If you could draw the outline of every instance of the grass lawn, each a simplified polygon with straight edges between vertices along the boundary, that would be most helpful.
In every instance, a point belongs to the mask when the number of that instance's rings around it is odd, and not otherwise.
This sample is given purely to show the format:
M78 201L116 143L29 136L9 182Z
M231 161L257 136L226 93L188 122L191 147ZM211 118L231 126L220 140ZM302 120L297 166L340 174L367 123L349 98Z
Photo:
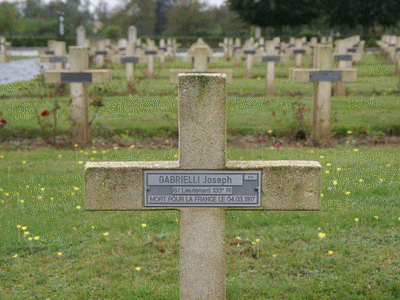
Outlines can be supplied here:
M97 149L82 151L42 149L30 152L4 152L0 154L0 161L3 171L0 176L0 294L2 299L27 299L33 297L41 299L179 299L179 216L177 212L85 212L83 203L84 165L86 161L175 160L178 153L174 150L156 151L132 149L105 150ZM399 148L339 148L332 149L278 149L248 150L229 148L228 158L234 160L318 160L323 167L322 186L322 206L320 212L228 212L226 229L227 299L398 299L400 295L400 184Z

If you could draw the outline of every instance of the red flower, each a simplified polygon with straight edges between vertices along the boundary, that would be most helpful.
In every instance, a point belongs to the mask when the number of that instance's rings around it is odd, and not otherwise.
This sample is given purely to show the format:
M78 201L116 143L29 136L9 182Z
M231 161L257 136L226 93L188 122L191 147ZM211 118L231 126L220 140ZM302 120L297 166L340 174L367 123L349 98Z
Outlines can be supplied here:
M243 57L241 58L243 62L244 61L246 60L246 57Z
M293 93L290 93L288 94L292 97L293 97L297 96Z
M147 74L147 70L143 70L143 72L142 70L143 74Z
M41 114L41 116L46 116L50 115L50 112L47 110L43 110Z
M104 59L105 63L108 63L110 61L108 60L110 59L106 58Z
M282 148L282 144L278 142L279 143L276 143L275 147L279 149L280 148Z
M2 118L1 120L0 118L0 123L5 124L3 125L7 124L6 120Z
M226 60L229 61L230 61L230 57L227 57Z

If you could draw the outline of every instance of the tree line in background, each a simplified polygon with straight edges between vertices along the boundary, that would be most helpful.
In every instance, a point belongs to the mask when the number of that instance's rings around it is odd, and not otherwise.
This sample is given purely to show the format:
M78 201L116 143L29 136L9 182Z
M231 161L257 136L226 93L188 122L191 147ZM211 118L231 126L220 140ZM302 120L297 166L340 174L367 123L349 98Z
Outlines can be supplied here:
M326 34L330 32L338 32L350 34L359 33L369 34L391 29L396 34L397 26L400 19L400 0L234 0L226 0L225 4L219 7L209 5L200 0L122 0L118 6L111 9L106 0L100 0L92 12L90 0L52 0L48 4L40 0L27 0L17 3L11 3L6 1L0 2L0 35L13 36L57 36L58 25L57 12L65 12L65 36L73 37L77 26L84 25L88 36L96 35L111 38L125 37L129 26L136 25L139 36L215 36L248 37L256 25L264 29L263 36L295 35L305 30Z

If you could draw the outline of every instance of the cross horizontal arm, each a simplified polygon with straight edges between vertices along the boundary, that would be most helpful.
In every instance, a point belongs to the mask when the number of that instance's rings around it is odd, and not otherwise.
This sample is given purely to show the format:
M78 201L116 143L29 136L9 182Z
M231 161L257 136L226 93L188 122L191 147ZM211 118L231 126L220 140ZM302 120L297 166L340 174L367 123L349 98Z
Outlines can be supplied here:
M322 70L314 69L290 69L289 78L291 81L298 82L307 82L311 81L310 78L310 74L314 72L319 72ZM339 81L344 82L356 81L357 79L357 70L355 69L333 69L331 70L326 70L322 71L325 73L334 72L340 72L341 76Z
M318 162L302 161L228 161L225 170L252 171L261 170L261 207L237 207L237 209L270 210L319 210L320 202L320 187L321 167ZM157 162L90 162L85 165L85 210L143 210L166 209L179 209L179 207L144 207L144 170L179 170L179 161L159 161Z
M91 76L91 83L102 83L111 82L112 74L112 70L106 69L108 70L86 70L83 72L79 72L79 74L90 74ZM72 73L71 71L65 70L60 71L58 70L49 70L45 72L45 82L48 83L59 83L63 82L61 73L65 74ZM83 81L79 80L79 76L76 77L78 77L76 82L81 82ZM68 82L75 82L70 80L69 80Z

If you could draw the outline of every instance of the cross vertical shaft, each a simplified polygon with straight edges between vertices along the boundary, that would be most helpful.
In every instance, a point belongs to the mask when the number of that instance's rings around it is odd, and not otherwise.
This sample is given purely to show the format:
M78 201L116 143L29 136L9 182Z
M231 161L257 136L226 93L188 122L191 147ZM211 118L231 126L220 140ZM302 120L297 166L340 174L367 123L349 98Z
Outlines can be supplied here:
M179 104L179 161L182 170L195 170L202 169L216 170L225 168L226 130L225 110L226 96L226 79L220 75L198 76L192 75L179 75L179 88L178 92ZM206 300L219 299L225 299L225 256L224 249L225 227L225 208L198 208L182 207L180 211L180 299L202 299Z
M82 147L87 146L90 142L89 120L88 103L88 83L74 82L70 82L70 93L72 100L71 106L72 130L73 143L78 144ZM87 49L83 47L69 47L70 57L71 72L83 72L89 68L88 56Z
M318 141L322 141L326 139L329 135L330 125L330 106L332 85L332 81L320 81L314 83L314 87L313 108L313 136L314 140ZM317 51L318 51L318 56L319 62L318 66L321 71L330 70L332 63L331 46L320 46Z

